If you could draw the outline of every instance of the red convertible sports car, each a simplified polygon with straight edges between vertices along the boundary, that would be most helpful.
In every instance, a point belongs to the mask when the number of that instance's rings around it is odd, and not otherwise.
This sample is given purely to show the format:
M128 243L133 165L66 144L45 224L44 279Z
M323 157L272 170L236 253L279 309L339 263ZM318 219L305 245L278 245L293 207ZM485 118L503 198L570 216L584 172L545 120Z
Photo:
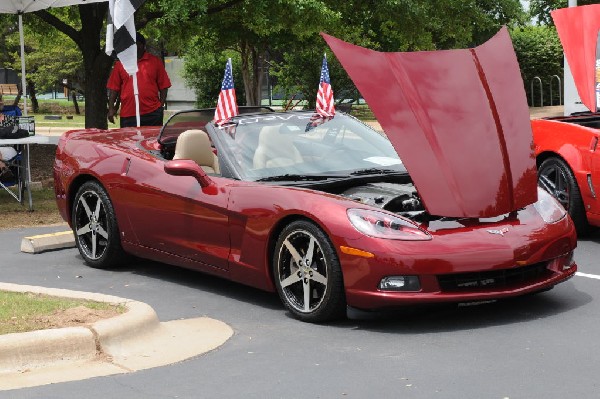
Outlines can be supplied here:
M600 135L600 116L597 112L597 95L600 95L600 64L596 60L597 39L600 26L600 4L567 8L554 11L552 15L574 78L579 95L584 105L589 108L590 112L569 116L532 121L536 157L539 170L540 185L555 196L569 212L580 234L588 231L589 225L600 226L600 202L597 197L600 193L600 149L598 142Z
M60 139L54 169L59 210L72 227L81 256L92 267L107 268L123 262L127 254L203 271L269 291L277 291L287 309L302 321L320 322L344 316L347 307L369 310L421 303L484 301L545 291L573 276L577 268L572 256L577 241L573 223L557 200L538 187L528 111L522 87L505 83L520 75L506 30L476 49L420 53L379 53L353 46L325 34L325 39L357 85L387 133L376 132L352 116L340 113L327 120L305 111L269 112L240 108L245 111L220 128L211 121L214 109L177 112L162 128L69 131ZM518 90L519 100L510 98L511 90Z

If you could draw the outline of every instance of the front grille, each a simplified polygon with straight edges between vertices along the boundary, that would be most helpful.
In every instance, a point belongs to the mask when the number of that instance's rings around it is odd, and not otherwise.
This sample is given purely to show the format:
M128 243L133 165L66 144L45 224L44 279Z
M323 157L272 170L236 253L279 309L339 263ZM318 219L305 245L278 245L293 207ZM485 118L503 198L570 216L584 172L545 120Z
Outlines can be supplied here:
M541 262L536 264L508 269L479 272L462 273L441 275L437 276L439 285L442 291L449 292L461 292L473 290L481 291L487 289L491 290L500 288L517 286L540 280L552 274L547 268L549 262Z

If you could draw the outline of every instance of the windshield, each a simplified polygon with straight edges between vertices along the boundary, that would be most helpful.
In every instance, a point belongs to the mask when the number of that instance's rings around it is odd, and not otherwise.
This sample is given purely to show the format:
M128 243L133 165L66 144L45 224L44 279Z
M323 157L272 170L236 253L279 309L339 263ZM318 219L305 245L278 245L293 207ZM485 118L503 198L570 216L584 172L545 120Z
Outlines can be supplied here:
M163 145L174 144L181 133L186 130L195 129L206 131L206 125L213 120L215 113L215 108L210 109L188 110L178 112L170 117L161 130L158 138L158 142ZM238 109L240 114L266 112L274 112L271 108L263 106L240 106Z
M304 180L342 177L355 174L402 172L406 171L390 142L385 137L354 118L341 114L326 122L312 120L313 112L284 113L238 116L230 124L218 129L218 137L237 171L243 180Z

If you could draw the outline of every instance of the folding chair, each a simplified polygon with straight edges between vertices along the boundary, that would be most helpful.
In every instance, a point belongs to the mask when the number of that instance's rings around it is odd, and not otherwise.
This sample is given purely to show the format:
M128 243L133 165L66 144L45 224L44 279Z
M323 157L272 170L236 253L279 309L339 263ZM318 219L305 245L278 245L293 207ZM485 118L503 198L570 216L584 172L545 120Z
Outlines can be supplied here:
M3 159L2 162L6 164L7 169L0 171L0 187L9 193L14 198L22 204L24 200L25 186L25 177L24 173L25 169L23 163L23 148L20 146L14 146L17 151L16 155L10 159ZM16 194L14 189L10 189L10 187L15 187L17 191Z

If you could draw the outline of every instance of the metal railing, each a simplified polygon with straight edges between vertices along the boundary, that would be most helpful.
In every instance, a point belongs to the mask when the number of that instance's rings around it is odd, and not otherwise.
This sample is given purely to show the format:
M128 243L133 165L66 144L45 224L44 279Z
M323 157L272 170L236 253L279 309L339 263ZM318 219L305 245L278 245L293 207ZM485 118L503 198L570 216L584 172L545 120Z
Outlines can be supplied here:
M544 105L543 84L542 79L538 76L534 76L530 83L531 92L530 95L531 107L537 107L535 106L543 107ZM564 100L562 90L562 83L561 78L557 75L551 75L549 85L550 106L554 106L554 98L553 89L554 81L556 80L558 88L558 105L563 105ZM540 101L539 105L535 105L535 83L538 82L539 90L539 97Z
M542 107L544 105L543 96L543 86L542 81L540 77L537 76L532 79L531 84L531 106L535 108L534 95L534 84L537 80L539 83L540 101L540 105L538 106Z
M553 99L552 84L555 79L556 79L558 83L559 102L558 106L563 104L562 89L562 83L560 77L557 75L552 75L550 81L549 88L550 86L550 104L552 107L553 103Z

